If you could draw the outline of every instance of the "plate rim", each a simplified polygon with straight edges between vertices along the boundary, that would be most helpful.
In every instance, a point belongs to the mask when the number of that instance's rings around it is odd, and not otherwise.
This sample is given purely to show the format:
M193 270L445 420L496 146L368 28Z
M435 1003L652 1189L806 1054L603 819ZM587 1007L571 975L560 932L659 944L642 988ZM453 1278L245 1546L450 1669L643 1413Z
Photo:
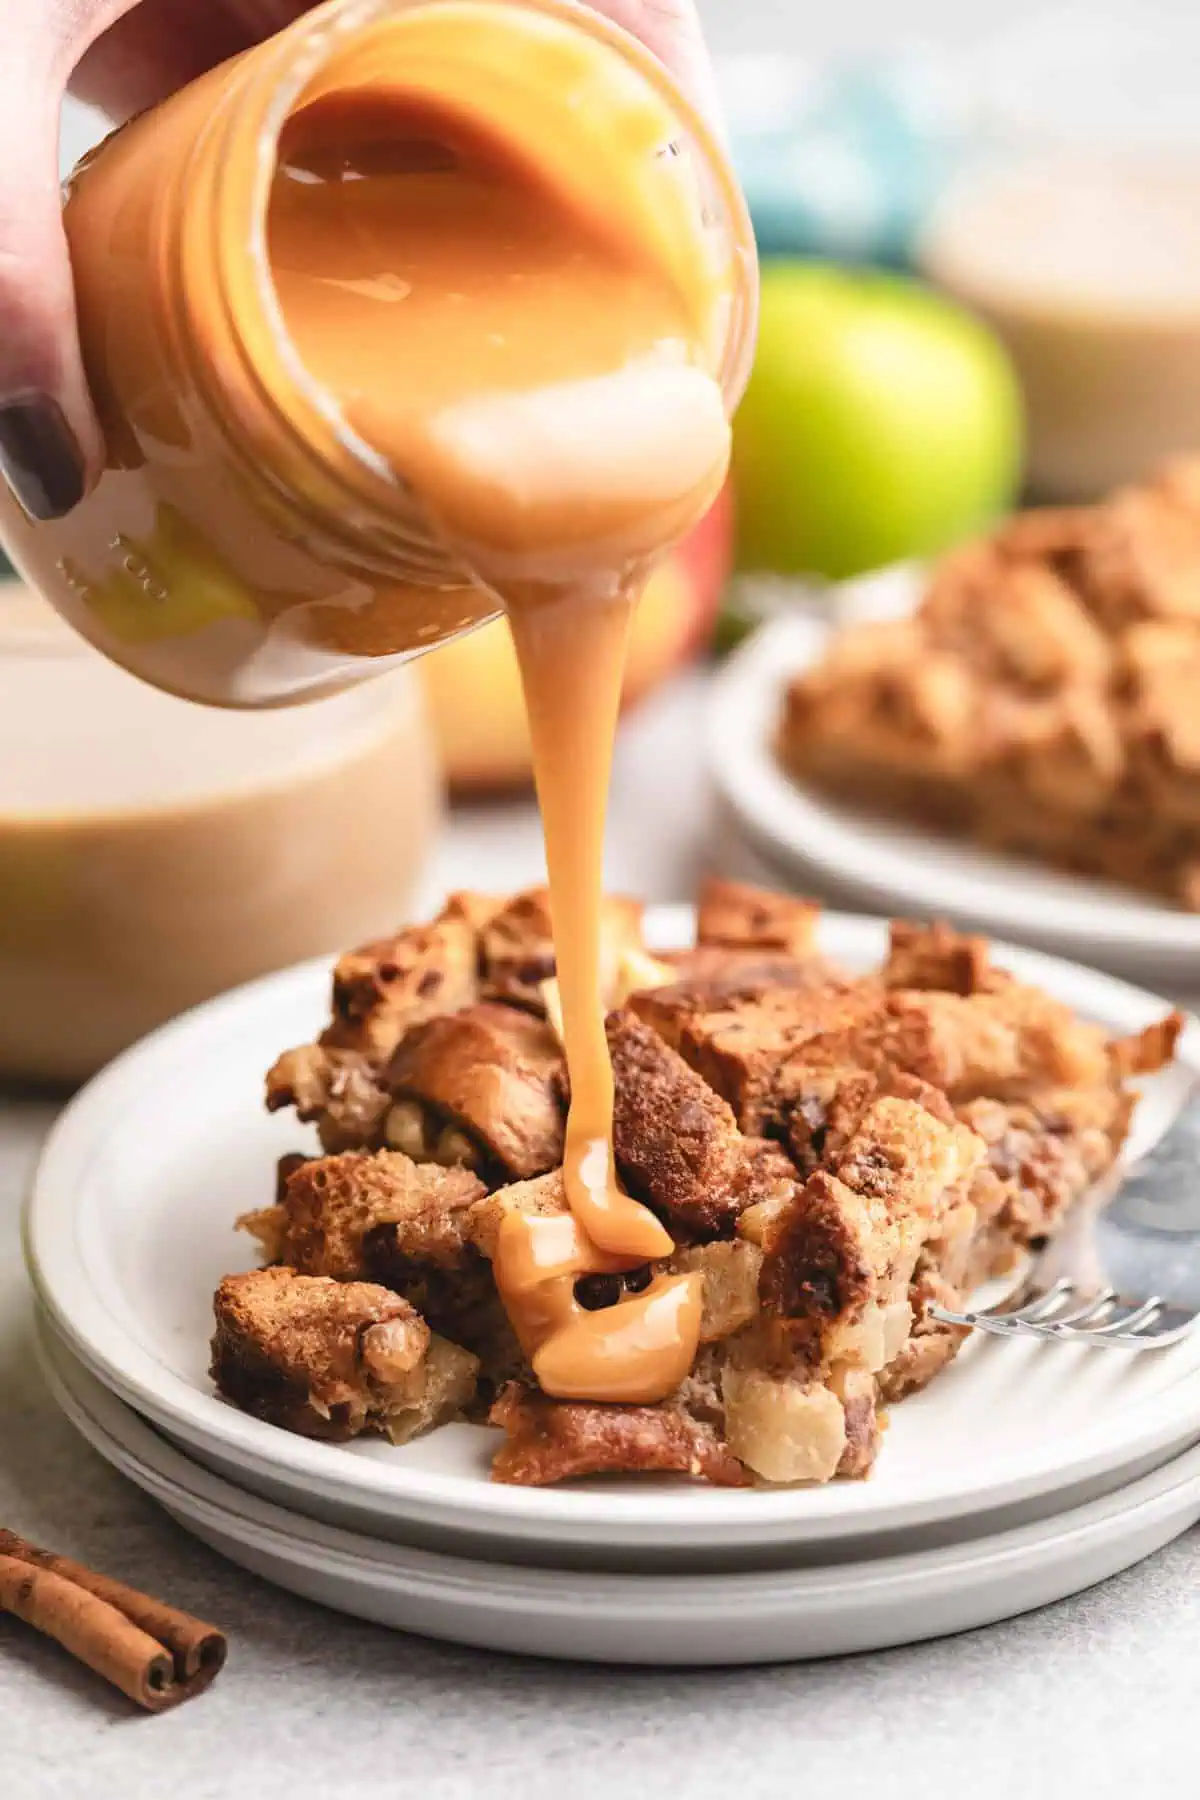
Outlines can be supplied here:
M982 879L966 870L923 873L922 859L863 838L852 811L811 791L780 768L770 743L787 681L801 668L810 665L840 625L857 616L896 616L898 596L914 594L920 571L905 566L832 591L826 615L801 610L770 618L730 655L715 677L704 713L704 745L710 779L743 828L791 870L835 881L841 890L878 906L932 917L952 913L1000 936L1029 933L1030 901L1003 885L985 896ZM1174 976L1200 975L1200 918L1130 890L1127 896L1106 894L1056 897L1052 919L1040 916L1032 930L1039 941L1065 947L1087 941L1094 952ZM935 841L949 858L960 848L981 856L985 849L913 828L911 839ZM1019 860L995 853L996 861L1009 866L1014 890L1021 879Z
M653 1609L664 1598L721 1596L753 1598L772 1592L782 1599L834 1600L849 1581L862 1591L917 1580L944 1580L968 1566L976 1573L989 1564L997 1575L1031 1549L1048 1556L1084 1537L1104 1539L1119 1521L1132 1523L1132 1515L1170 1506L1188 1488L1200 1518L1200 1441L1124 1486L1049 1516L1004 1527L985 1536L845 1562L752 1569L657 1571L563 1568L478 1559L370 1536L346 1527L316 1521L249 1491L188 1458L79 1363L64 1371L72 1351L39 1320L35 1327L38 1361L56 1402L74 1428L125 1477L165 1506L164 1490L171 1490L218 1517L235 1519L290 1546L293 1556L310 1549L367 1577L420 1579L469 1587L478 1568L508 1577L513 1590L601 1592ZM77 1412L85 1414L101 1443L78 1424ZM130 1463L146 1473L153 1486L129 1471ZM76 1385L80 1375L90 1395L81 1397ZM118 1462L103 1446L115 1446L123 1454Z
M442 1471L346 1457L340 1446L312 1442L249 1417L156 1361L106 1310L92 1286L76 1240L77 1178L128 1092L137 1091L143 1069L211 1031L229 1027L291 989L323 993L331 963L322 957L255 981L192 1010L133 1046L75 1096L51 1129L34 1173L21 1220L26 1263L37 1299L72 1352L111 1391L173 1437L195 1445L215 1444L234 1465L266 1468L274 1479L295 1487L314 1487L332 1503L406 1516L449 1532L461 1530L484 1536L561 1536L584 1542L647 1545L678 1542L681 1489L611 1488L598 1490L513 1488ZM996 1509L1087 1481L1184 1441L1191 1423L1179 1389L1200 1390L1200 1371L1152 1396L1139 1419L1139 1430L1114 1457L1102 1425L1074 1435L1074 1458L1056 1463L1046 1452L1010 1479L984 1488L961 1470L952 1483L917 1484L912 1494L873 1511L868 1499L838 1504L840 1489L708 1490L686 1521L691 1544L761 1544L788 1539L813 1543L898 1530ZM1120 1028L1138 1029L1162 1011L1161 999L1112 976L1035 951L997 943L997 957L1031 980L1072 989L1072 1004ZM887 922L828 912L820 930L848 960L868 960L882 949ZM693 907L649 908L647 933L661 944L686 933ZM1200 1075L1200 1022L1192 1019L1180 1041L1181 1058Z

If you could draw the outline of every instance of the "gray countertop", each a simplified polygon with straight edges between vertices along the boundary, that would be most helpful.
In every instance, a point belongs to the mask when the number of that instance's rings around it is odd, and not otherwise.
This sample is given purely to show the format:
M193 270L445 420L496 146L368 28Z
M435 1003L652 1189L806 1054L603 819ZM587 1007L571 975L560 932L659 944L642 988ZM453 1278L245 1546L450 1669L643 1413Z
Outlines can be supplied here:
M0 1797L18 1800L317 1800L403 1794L426 1800L551 1800L601 1797L837 1794L838 1800L896 1800L968 1790L974 1800L1197 1791L1193 1682L1200 1636L1200 1533L1193 1532L1139 1568L1054 1608L956 1639L834 1662L726 1672L651 1672L551 1665L440 1646L345 1619L272 1590L194 1542L91 1452L58 1414L37 1373L19 1241L18 1202L55 1108L42 1100L0 1096L0 1522L219 1622L231 1637L231 1665L207 1697L161 1719L144 1718L24 1627L0 1618ZM620 749L610 870L615 883L635 880L655 898L683 897L702 852L706 813L700 777L680 773L679 743L694 740L696 693L684 686L639 717ZM435 878L481 885L536 876L540 844L529 808L462 817L449 832ZM655 806L652 778L671 745L671 806Z

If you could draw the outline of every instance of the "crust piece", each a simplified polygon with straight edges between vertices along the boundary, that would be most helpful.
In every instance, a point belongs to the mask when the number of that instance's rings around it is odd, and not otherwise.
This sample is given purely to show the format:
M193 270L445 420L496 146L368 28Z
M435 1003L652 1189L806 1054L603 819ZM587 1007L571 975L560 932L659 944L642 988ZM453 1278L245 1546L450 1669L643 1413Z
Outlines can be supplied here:
M740 1461L728 1450L712 1428L667 1405L652 1407L617 1406L556 1401L515 1383L504 1390L491 1410L490 1422L503 1427L507 1440L496 1453L492 1466L492 1478L503 1483L538 1486L594 1475L638 1473L674 1473L696 1477L718 1486L745 1486L749 1479Z
M344 1281L365 1277L364 1240L371 1233L387 1232L394 1244L413 1260L449 1269L460 1259L465 1240L461 1223L471 1205L486 1192L481 1182L466 1170L417 1165L401 1154L384 1150L377 1153L354 1152L302 1161L286 1182L282 1203L275 1210L277 1258L305 1275L325 1276ZM261 1237L262 1213L237 1221Z

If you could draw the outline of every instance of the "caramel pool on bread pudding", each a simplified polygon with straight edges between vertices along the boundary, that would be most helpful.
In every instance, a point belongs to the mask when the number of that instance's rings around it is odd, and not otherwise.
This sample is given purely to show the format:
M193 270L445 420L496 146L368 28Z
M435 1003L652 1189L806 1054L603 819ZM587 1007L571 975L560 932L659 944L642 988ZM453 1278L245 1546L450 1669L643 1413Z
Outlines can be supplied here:
M1129 1079L1169 1061L1180 1021L1174 1014L1135 1038L1119 1040L992 964L985 940L897 923L882 967L856 976L833 967L817 950L818 909L805 901L720 882L700 893L695 947L657 957L642 942L638 904L610 896L603 909L606 1033L614 1074L614 1151L621 1183L664 1227L671 1249L644 1264L580 1278L552 1318L607 1320L618 1339L627 1313L655 1283L682 1277L699 1286L699 1315L693 1360L670 1391L651 1404L553 1396L538 1382L538 1350L495 1277L504 1231L515 1217L556 1231L572 1228L561 1172L567 1113L546 895L456 896L436 919L344 956L334 970L331 1021L317 1042L285 1051L267 1076L267 1104L315 1125L319 1143L282 1160L276 1200L242 1217L267 1266L225 1279L215 1295L214 1381L235 1404L287 1429L337 1441L378 1432L399 1443L452 1417L489 1421L500 1430L492 1474L501 1481L535 1485L601 1473L672 1472L725 1485L866 1476L880 1450L880 1410L922 1388L952 1361L962 1334L925 1316L930 1300L952 1305L1057 1228L1071 1202L1115 1161L1133 1110Z

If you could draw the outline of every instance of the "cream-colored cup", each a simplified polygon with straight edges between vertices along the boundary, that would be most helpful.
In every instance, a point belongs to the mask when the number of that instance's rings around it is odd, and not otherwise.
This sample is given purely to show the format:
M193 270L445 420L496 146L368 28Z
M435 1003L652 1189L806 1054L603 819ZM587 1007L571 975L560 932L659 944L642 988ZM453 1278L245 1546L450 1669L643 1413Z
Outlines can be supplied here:
M146 1031L193 1004L257 974L394 929L407 916L439 816L440 786L415 676L408 669L304 709L240 715L180 704L106 662L18 583L0 583L0 1076L74 1081L87 1076Z
M1200 449L1200 154L1178 151L1111 152L1090 148L1030 155L970 174L947 196L927 228L919 257L924 272L986 319L1009 346L1024 390L1028 416L1028 474L1031 491L1044 499L1088 499L1145 474L1169 455Z

